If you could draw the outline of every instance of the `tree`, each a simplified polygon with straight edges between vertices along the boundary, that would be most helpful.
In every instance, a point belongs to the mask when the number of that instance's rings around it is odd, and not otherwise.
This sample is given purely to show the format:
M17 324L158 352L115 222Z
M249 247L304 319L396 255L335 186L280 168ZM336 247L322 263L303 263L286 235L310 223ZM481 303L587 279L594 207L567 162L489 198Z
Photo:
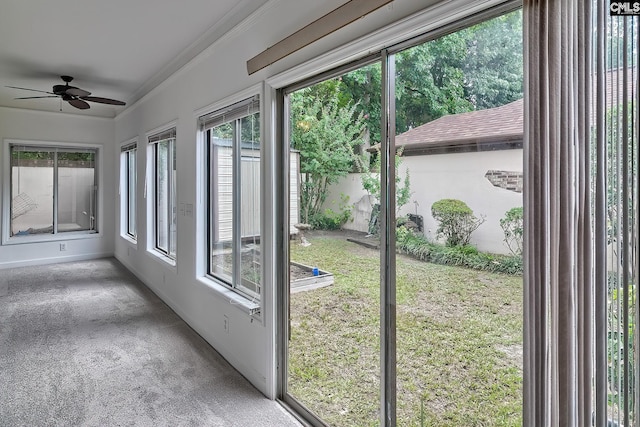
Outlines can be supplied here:
M396 57L396 132L401 133L448 114L454 114L473 110L473 104L465 99L463 66L467 49L463 32L457 32L433 41L399 52Z
M365 147L379 143L381 139L380 133L381 121L381 67L379 63L374 63L347 73L341 77L341 83L339 87L340 93L340 99L344 102L348 102L355 103L357 113L362 114L366 124L366 132L363 138Z
M515 11L400 52L395 55L396 79L396 133L399 134L445 115L495 107L517 100L523 96L522 11ZM357 102L357 111L365 115L370 145L377 145L380 141L381 68L379 64L371 64L344 75L339 86L341 103Z
M465 78L465 99L472 103L475 109L484 109L496 107L523 98L523 59L522 36L522 12L519 10L481 23L467 29L463 30L467 52L462 68Z
M522 256L524 234L523 213L523 207L514 207L506 212L504 217L499 222L504 234L504 241L507 247L514 256Z
M291 113L291 131L292 147L300 152L300 171L302 175L300 213L302 222L311 224L318 219L323 204L326 199L328 186L336 182L341 177L361 167L361 159L356 153L356 148L363 143L362 137L365 127L365 120L362 113L356 113L356 105L349 100L340 100L340 80L332 79L298 91L292 94L290 99Z
M402 160L402 151L400 150L396 153L395 160L395 167L396 173L395 177L396 191L396 212L399 212L402 207L407 204L411 195L409 169L406 170L404 178L398 173ZM376 203L380 203L381 191L380 173L381 167L381 157L379 151L374 158L373 165L370 169L362 173L362 185L369 195L374 197Z

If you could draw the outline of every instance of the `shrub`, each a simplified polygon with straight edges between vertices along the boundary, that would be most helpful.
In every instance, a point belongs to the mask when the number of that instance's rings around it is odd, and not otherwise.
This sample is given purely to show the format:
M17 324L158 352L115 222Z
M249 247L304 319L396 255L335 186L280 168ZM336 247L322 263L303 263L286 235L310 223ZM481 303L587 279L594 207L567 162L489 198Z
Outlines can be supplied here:
M514 256L522 256L523 244L523 207L514 207L505 213L505 217L500 220L500 225L503 230L505 236L504 241L507 247Z
M479 219L475 217L472 210L464 202L454 199L444 199L434 202L431 209L433 218L439 223L436 233L438 237L444 237L447 246L451 247L468 245L471 237L471 233L477 229L484 222L484 218Z
M459 246L446 246L430 242L422 235L417 235L403 227L399 227L396 235L397 241L397 250L421 260L438 264L458 266L491 272L496 272L514 275L521 275L523 271L523 266L522 257L518 256L508 256L484 253L477 250L477 248L471 245Z
M310 223L314 229L333 230L341 229L344 224L352 219L352 205L348 205L349 196L342 194L338 210L338 212L336 212L330 208L325 209L324 211L313 216Z

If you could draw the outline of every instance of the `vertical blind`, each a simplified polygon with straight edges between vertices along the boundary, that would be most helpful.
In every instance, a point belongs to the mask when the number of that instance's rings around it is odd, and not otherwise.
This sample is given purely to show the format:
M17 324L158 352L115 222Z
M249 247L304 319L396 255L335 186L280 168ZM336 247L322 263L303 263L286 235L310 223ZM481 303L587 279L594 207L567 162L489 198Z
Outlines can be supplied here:
M590 425L592 412L592 305L592 246L590 208L589 135L590 63L591 5L583 0L526 0L523 4L524 50L525 56L524 185L525 242L524 249L524 344L523 415L524 425L530 427L574 427Z
M611 16L609 1L598 1L594 24L598 38L595 48L595 125L593 158L596 166L596 221L594 229L599 231L595 241L599 250L596 255L596 329L599 340L596 350L596 425L633 426L638 424L638 351L637 347L638 297L638 116L638 56L639 40L637 16Z
M527 62L525 69L525 222L526 226L525 287L524 425L529 426L580 426L615 427L639 425L638 299L638 162L639 126L640 122L638 57L640 44L638 16L617 16L608 0L524 0L525 55Z

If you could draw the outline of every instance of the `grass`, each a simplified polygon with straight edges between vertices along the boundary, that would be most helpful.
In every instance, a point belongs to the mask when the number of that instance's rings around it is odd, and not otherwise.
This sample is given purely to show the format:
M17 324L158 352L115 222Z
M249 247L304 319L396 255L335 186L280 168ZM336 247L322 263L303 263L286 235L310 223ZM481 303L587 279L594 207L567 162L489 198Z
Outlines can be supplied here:
M522 384L522 278L428 263L398 254L397 261L397 399L398 426L521 426ZM379 426L380 351L379 346L379 252L337 238L311 235L309 239L313 245L304 248L292 242L291 259L304 264L317 266L335 274L335 286L294 294L291 298L291 339L289 349L289 392L332 426Z

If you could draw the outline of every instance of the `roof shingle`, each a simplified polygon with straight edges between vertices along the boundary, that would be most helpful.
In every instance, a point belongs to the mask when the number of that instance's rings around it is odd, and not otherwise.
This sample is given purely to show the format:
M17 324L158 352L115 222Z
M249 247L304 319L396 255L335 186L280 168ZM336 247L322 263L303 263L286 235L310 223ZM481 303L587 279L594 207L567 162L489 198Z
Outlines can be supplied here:
M497 141L508 141L516 139L522 139L523 133L523 99L519 100L494 108L444 116L396 136L396 146L403 146L407 148L422 147L446 146Z

